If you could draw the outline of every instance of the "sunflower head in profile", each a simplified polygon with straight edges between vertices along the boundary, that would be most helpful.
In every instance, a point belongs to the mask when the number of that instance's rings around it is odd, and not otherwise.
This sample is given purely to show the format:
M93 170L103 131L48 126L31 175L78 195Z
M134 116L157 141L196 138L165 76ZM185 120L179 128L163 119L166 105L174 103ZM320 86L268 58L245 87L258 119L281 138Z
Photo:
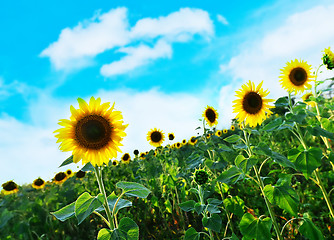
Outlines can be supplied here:
M67 177L66 173L62 172L57 173L54 177L54 179L53 179L56 184L61 184L66 181L68 177Z
M17 193L19 189L18 190L18 185L13 181L9 181L3 184L2 185L3 190L0 192L3 193L4 195L8 195L12 194Z
M127 153L123 154L123 155L121 159L122 163L124 163L128 164L130 162L131 158L129 154L130 153Z
M139 150L135 149L133 153L134 153L135 156L138 156L139 154Z
M308 65L307 62L306 62L302 60L300 61L296 59L289 62L287 62L285 68L281 69L280 82L283 88L287 90L289 92L295 91L296 93L301 92L302 92L306 89L311 87L310 83L314 78L314 77L311 72L311 65Z
M145 159L146 157L146 153L142 152L140 155L141 160L142 159Z
M149 131L147 135L147 141L149 141L150 145L152 145L154 147L159 147L163 143L165 136L164 138L164 133L160 130L156 128L154 128Z
M328 48L324 50L324 54L322 58L324 66L325 64L327 68L327 69L331 70L334 69L334 54L330 49L330 47L328 47Z
M190 145L195 145L197 142L197 138L194 136L192 136L188 142Z
M168 139L171 141L174 140L175 137L173 133L169 133L168 135Z
M221 130L217 130L215 133L215 134L217 137L221 137L222 135L222 131Z
M269 101L270 102L275 100L269 99L264 99L269 93L269 91L263 91L262 87L263 81L257 87L250 81L242 86L241 90L236 91L236 95L237 99L233 101L234 105L233 106L233 112L238 114L236 117L241 124L245 120L245 125L249 124L250 127L254 127L258 124L261 124L266 117L266 112L272 112L268 109L274 107L269 105ZM232 125L235 128L232 124L231 129L232 131Z
M218 113L217 112L213 107L207 106L205 110L202 115L209 126L212 127L216 125L217 125L218 121L217 122L218 117Z
M45 181L43 179L39 178L38 178L34 180L32 184L32 187L36 189L41 189L45 187Z
M81 179L85 177L86 173L85 171L79 170L76 174L76 178Z
M228 130L227 129L223 129L223 133L226 134L228 133Z
M312 107L315 107L316 106L316 102L315 101L311 101L310 98L312 96L313 96L312 92L311 92L304 94L302 97L303 101L307 104Z
M121 152L118 146L122 146L121 141L127 135L124 131L127 126L123 124L123 118L121 112L114 109L114 104L111 108L109 102L101 104L101 99L92 97L91 98L88 105L83 99L78 98L79 105L79 109L75 109L72 105L70 108L72 114L69 120L67 119L61 119L58 124L64 127L55 131L58 142L61 142L59 149L65 151L72 151L73 158L73 162L78 163L81 159L83 165L89 162L94 166L102 166L104 163L108 165L109 159L117 157L117 152Z

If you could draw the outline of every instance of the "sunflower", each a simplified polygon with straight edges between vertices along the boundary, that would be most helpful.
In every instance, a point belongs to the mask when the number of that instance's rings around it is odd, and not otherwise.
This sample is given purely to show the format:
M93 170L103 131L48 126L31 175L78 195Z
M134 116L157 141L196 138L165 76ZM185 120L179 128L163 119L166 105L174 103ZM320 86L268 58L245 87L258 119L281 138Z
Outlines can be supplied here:
M131 159L130 155L127 153L125 153L122 157L121 159L123 163L129 163Z
M244 128L243 124L240 124L238 125L241 130Z
M2 183L3 190L0 192L3 193L5 195L13 194L18 192L18 185L13 181L9 181L7 182L3 184Z
M304 60L298 61L296 58L293 62L293 59L291 62L287 62L286 66L282 69L281 68L280 82L283 88L287 90L288 92L292 92L293 90L297 93L302 92L306 89L311 87L310 82L314 77L311 73L311 65L308 65L307 62L303 61Z
M67 180L67 176L66 173L62 172L57 173L54 177L54 179L53 179L56 184L61 184Z
M72 105L70 108L72 115L69 120L67 119L61 119L58 124L64 127L55 131L56 135L54 135L58 138L57 142L61 142L59 149L65 151L72 151L73 158L73 162L78 163L81 159L83 164L90 163L95 166L102 166L103 163L108 164L110 158L114 158L117 156L117 152L121 152L118 146L122 146L121 141L126 134L124 131L127 126L123 124L121 112L114 109L114 103L111 108L109 102L101 104L101 99L92 97L91 98L88 105L83 99L79 98L78 97L79 109L75 109Z
M85 177L86 174L87 173L81 170L79 170L76 174L76 178L81 179Z
M180 148L182 147L182 143L178 142L176 144L175 142L175 147L179 149Z
M133 152L135 156L138 156L139 155L139 151L136 149L137 150L133 150L135 151Z
M264 91L261 87L263 83L262 81L255 89L255 85L250 81L247 83L242 85L242 89L236 92L236 96L238 99L233 101L234 105L232 106L234 107L233 112L237 114L236 119L237 117L239 122L243 122L245 119L245 125L249 124L251 127L255 127L257 124L261 124L266 117L266 112L272 112L268 109L271 108L268 103L275 100L269 99L264 99L269 93L269 91ZM231 128L232 131L232 125Z
M227 128L226 130L225 128L223 131L224 134L227 134L228 132Z
M152 146L157 147L161 146L164 140L164 133L160 130L156 128L154 128L149 131L147 135L147 140Z
M145 159L146 157L146 153L141 153L140 156L141 159Z
M327 68L327 69L331 70L334 69L334 54L330 49L330 47L328 47L328 48L324 50L324 54L322 58L324 66L325 64Z
M187 140L185 139L184 140L183 138L182 143L184 146L187 142Z
M203 113L203 115L202 115L207 123L211 127L215 125L217 125L218 121L217 122L218 117L218 113L217 112L213 107L207 106L207 107Z
M311 93L313 92L311 92L304 94L302 97L303 101L307 104L312 107L315 107L316 106L316 102L312 101L311 102L309 98L314 95Z
M173 133L169 133L168 135L168 139L172 141L172 139L173 141L175 137Z
M45 181L43 179L39 178L38 178L34 180L32 184L32 187L36 189L41 189L45 187Z
M222 135L222 131L220 130L216 131L215 134L216 136L221 137Z
M112 162L112 166L117 166L118 165L118 161L117 160L113 160Z
M197 141L196 137L192 136L189 141L189 144L194 145L198 142Z
M74 174L71 169L68 169L66 172L67 177L69 178L73 176Z
M233 125L229 128L233 131L235 131L235 126Z

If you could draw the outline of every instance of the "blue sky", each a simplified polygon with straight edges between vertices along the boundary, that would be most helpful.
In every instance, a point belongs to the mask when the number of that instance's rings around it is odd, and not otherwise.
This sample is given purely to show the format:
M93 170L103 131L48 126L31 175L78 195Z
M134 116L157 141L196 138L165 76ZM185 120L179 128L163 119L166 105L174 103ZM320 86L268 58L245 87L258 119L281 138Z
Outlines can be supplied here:
M125 122L129 123L128 135L124 140L123 151L132 153L133 149L144 151L151 149L146 140L146 132L155 127L167 132L174 132L178 141L195 135L204 108L209 104L219 111L219 128L228 128L232 115L232 102L234 93L244 82L251 80L258 83L264 79L264 87L270 89L272 99L284 94L278 83L279 70L286 62L295 58L302 59L315 66L321 63L322 50L330 46L334 49L334 31L333 2L329 0L317 1L223 1L121 1L59 1L53 2L37 1L8 1L0 3L0 124L0 159L2 166L0 173L0 183L13 179L20 184L31 182L39 176L49 180L58 170L67 170L57 168L70 153L60 153L52 132L58 128L57 121L70 116L69 105L77 106L76 98L80 97L87 100L92 96L101 97L103 101L116 102L116 108L123 112ZM324 72L323 77L333 75Z

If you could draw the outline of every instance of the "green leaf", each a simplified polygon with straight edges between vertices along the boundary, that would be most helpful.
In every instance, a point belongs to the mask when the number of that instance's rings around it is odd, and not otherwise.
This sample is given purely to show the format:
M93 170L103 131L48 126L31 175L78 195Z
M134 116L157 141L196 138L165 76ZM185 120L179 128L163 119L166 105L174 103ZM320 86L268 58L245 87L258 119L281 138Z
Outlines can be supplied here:
M115 214L117 214L119 210L123 208L130 207L132 206L132 202L128 200L127 200L120 198L118 202L115 209ZM108 204L111 211L112 211L118 198L113 191L107 198ZM101 206L95 210L98 212L100 212L105 210L103 206Z
M328 131L333 133L334 131L334 122L329 120L330 119L324 118L322 118L321 121L321 123L324 129Z
M240 155L238 155L235 160L235 165L240 169L244 172L242 173L247 173L249 169L253 167L258 161L259 160L254 157L246 158L244 156Z
M301 224L299 228L299 232L308 239L313 240L324 240L323 234L322 233L313 223L310 218L306 217L307 218L303 218L303 223Z
M244 205L244 201L237 196L231 196L233 197L225 198L224 201L224 205L227 210L232 213L240 217L242 217L244 213L244 209L243 211Z
M291 214L292 215L297 217L298 211L299 197L295 191L294 189L289 186L285 185L278 186L266 185L264 189L264 193L271 203L273 203L277 204L280 208L285 210Z
M73 163L73 155L71 156L64 161L59 167L62 167L67 165Z
M97 240L111 240L112 231L108 229L105 228L101 229L98 233Z
M200 238L200 233L199 233L192 227L190 228L186 231L183 239L186 240L199 240Z
M285 107L289 106L288 98L286 97L281 97L279 98L278 98L274 104L275 104L275 107Z
M131 182L125 182L124 181L116 183L116 187L121 188L125 193L125 195L130 196L142 198L146 198L150 193L151 191L142 185L137 183Z
M202 222L203 226L208 228L214 231L219 233L222 226L222 221L221 217L217 214L213 214L209 217L203 217Z
M195 210L198 215L202 213L206 206L207 205L199 204L201 203L196 203L194 207Z
M103 201L103 196L101 193L96 196L97 197L92 197L88 192L84 192L83 194L79 196L75 203L75 215L78 221L78 225L79 224L94 211L102 205L104 200Z
M239 225L241 233L242 233L245 240L247 239L266 240L271 239L271 235L270 230L271 232L272 223L271 219L268 217L263 219L255 218L252 214L248 213L244 214L241 220Z
M327 138L334 139L334 133L328 131L318 126L313 127L309 126L307 128L308 132L309 132L314 136L320 136L320 135L325 137Z
M127 217L125 217L121 219L118 229L122 232L125 237L124 239L129 240L138 240L139 238L139 228L137 224L131 219Z
M193 200L190 200L179 204L179 206L183 211L187 212L191 211L195 209L195 204L197 203Z
M270 156L270 157L272 156L272 152L268 145L262 142L261 142L256 146L254 147L253 152L260 155Z
M272 152L272 156L271 156L273 160L279 164L284 167L289 167L295 169L295 166L289 159L282 155L276 152Z
M271 121L263 127L262 126L261 130L269 132L269 131L273 131L275 130L282 124L283 120L280 118L276 118L275 120Z
M74 216L75 214L75 202L72 203L64 207L57 211L50 213L53 215L59 220L63 222L68 219Z
M13 213L9 211L5 208L4 211L3 210L0 216L0 229L4 227L7 223L8 221L14 217L14 214Z
M298 149L293 149L289 151L288 157L294 164L297 170L301 171L304 175L306 179L307 178L311 175L313 171L321 165L322 151L318 148L317 148L312 147L307 150L301 151Z
M234 184L241 179L245 178L244 177L244 175L237 167L233 166L232 167L222 173L217 179L220 182L228 184Z
M94 166L89 162L80 170L85 172L90 171L94 172L95 170Z
M240 140L241 139L239 135L234 134L225 138L224 139L225 141L230 143L234 143Z

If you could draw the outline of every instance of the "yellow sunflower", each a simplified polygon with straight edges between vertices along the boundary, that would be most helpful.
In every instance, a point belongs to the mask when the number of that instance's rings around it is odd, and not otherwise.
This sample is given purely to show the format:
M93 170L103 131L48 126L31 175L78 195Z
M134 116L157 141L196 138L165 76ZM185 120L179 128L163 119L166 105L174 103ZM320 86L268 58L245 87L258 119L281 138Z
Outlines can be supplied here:
M66 173L62 172L57 173L54 177L54 179L53 179L56 184L61 184L66 181L68 177L67 177Z
M85 177L86 174L87 173L81 170L79 170L76 174L76 178L81 179Z
M312 101L309 100L310 97L313 96L312 92L311 92L304 94L302 97L303 101L307 104L312 107L315 107L316 106L316 102Z
M71 169L68 169L66 172L67 177L69 178L73 176L74 174Z
M235 126L233 125L229 128L233 131L235 131Z
M127 153L125 153L122 157L121 159L123 163L127 163L126 164L130 162L131 158L129 154Z
M168 139L172 141L172 139L173 141L175 137L173 133L169 133L168 135Z
M222 131L220 130L216 131L215 134L216 136L221 137L222 135Z
M240 124L238 125L241 130L244 128L243 124Z
M190 138L189 143L189 144L194 145L198 142L197 141L196 136L195 138L194 136Z
M164 140L164 133L160 130L156 128L154 128L149 131L147 135L147 140L152 146L157 147L161 146Z
M282 70L281 68L280 82L283 88L287 90L289 92L295 91L296 93L301 92L302 92L306 89L311 87L310 83L314 78L314 77L311 72L311 65L308 65L307 62L306 62L302 60L300 61L296 59L289 62L288 61L286 65Z
M268 102L275 101L271 99L264 99L269 93L269 91L263 91L262 87L263 81L255 89L255 85L250 81L242 86L241 90L236 91L236 95L237 99L233 101L234 105L233 106L233 112L238 114L236 117L241 124L245 119L245 125L249 124L252 128L258 125L256 124L261 124L264 119L266 119L266 112L272 112L268 109L274 106L269 106ZM231 128L232 131L232 125Z
M322 60L323 60L323 64L326 65L327 69L331 70L334 69L334 54L330 49L330 47L328 47L328 48L324 50L324 54Z
M43 179L39 178L38 178L34 180L32 184L32 187L36 189L41 189L45 187L45 181Z
M227 129L223 129L223 133L226 134L228 133L228 130Z
M114 109L114 103L111 108L109 102L101 104L101 99L92 97L91 98L88 105L83 99L78 98L79 105L79 109L75 109L72 105L70 108L72 115L69 120L67 119L61 119L58 124L64 127L55 131L56 135L55 135L58 139L57 143L61 141L60 150L65 151L72 151L73 158L73 162L78 163L81 159L83 164L90 163L95 166L102 166L103 163L108 164L110 158L114 158L117 157L117 152L121 152L118 146L122 146L121 142L122 138L126 136L125 129L128 125L124 125L122 120L123 118L121 112Z
M140 158L143 159L147 158L146 157L146 152L145 154L144 152L140 154Z
M13 181L9 181L7 182L3 184L2 183L3 190L0 192L3 193L4 195L8 195L13 194L18 192L18 185Z
M217 125L218 121L217 122L218 117L218 113L217 112L213 107L207 106L207 107L203 113L203 115L202 115L207 123L210 127Z
M112 166L117 166L118 165L118 161L117 160L113 160L112 162Z
M180 148L182 147L182 143L178 142L176 144L175 142L175 147L179 149Z
M183 138L182 143L184 146L187 142L187 140L185 139L184 140Z

